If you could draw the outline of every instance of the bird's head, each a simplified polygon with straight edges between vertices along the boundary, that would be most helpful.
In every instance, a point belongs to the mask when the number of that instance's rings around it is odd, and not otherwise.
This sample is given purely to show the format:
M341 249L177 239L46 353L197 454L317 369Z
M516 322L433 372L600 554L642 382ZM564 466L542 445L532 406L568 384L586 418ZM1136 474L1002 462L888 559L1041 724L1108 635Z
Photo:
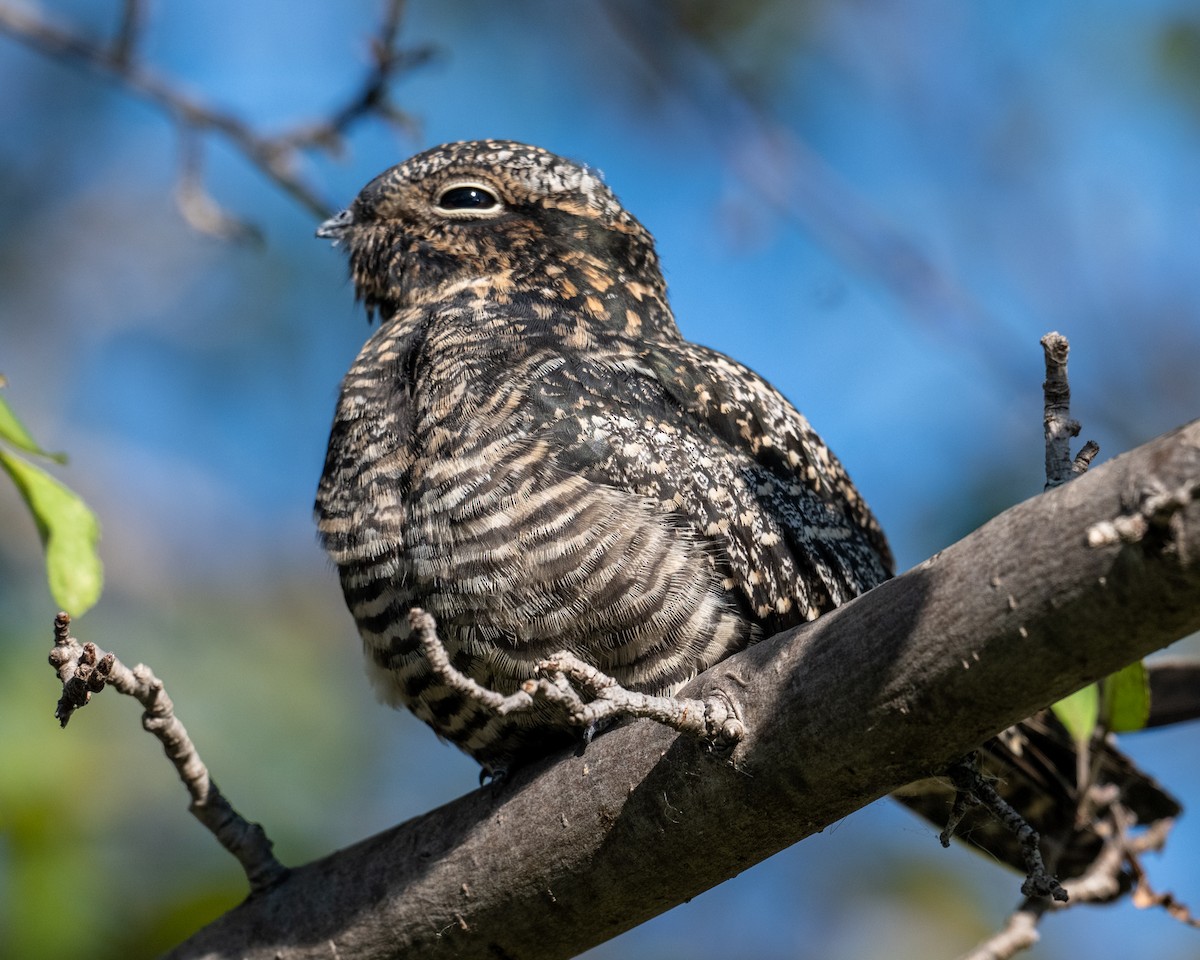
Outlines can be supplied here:
M403 307L441 300L473 285L489 300L554 298L611 325L659 324L668 317L664 283L651 235L620 203L595 171L534 146L510 141L482 140L447 144L427 150L390 169L367 184L347 209L322 224L316 234L346 248L357 294L372 315L377 311L386 319Z

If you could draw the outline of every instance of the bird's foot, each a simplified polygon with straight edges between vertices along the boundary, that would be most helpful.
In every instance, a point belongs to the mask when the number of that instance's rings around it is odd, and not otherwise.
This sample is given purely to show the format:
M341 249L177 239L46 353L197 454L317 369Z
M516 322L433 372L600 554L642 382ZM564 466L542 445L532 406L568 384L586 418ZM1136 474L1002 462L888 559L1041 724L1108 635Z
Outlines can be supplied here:
M454 691L501 716L532 710L538 702L556 705L570 725L587 732L602 729L621 719L650 719L684 733L710 740L719 749L729 751L744 735L744 727L732 703L718 695L702 699L652 695L626 689L616 680L567 651L557 653L537 664L541 675L525 681L517 692L505 696L485 687L455 668L437 633L435 619L424 610L413 609L408 617L432 671Z
M948 846L957 827L970 806L981 805L997 820L1015 835L1021 847L1026 867L1026 879L1021 888L1022 894L1027 897L1052 897L1055 901L1067 902L1068 895L1062 884L1047 871L1040 852L1040 838L1037 832L996 790L980 772L977 754L972 753L950 765L947 772L956 790L954 805L946 826L939 838L943 846Z

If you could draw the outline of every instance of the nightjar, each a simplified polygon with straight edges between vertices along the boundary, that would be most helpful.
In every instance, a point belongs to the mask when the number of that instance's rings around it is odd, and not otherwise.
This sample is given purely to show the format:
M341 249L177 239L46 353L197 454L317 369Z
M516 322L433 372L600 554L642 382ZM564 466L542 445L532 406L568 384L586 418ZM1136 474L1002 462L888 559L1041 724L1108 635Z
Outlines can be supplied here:
M672 315L652 238L591 169L532 146L506 141L479 141L437 146L380 175L318 233L346 248L356 292L381 323L344 380L317 500L317 523L362 636L372 678L386 702L406 707L493 772L552 749L569 737L526 716L498 720L432 680L407 625L407 610L419 605L433 614L455 666L490 689L509 694L552 652L570 650L631 688L665 694L755 639L817 616L889 577L893 561L879 527L841 466L805 419L771 386L736 361L682 339Z
M407 623L408 609L419 605L434 615L454 666L493 691L514 692L548 654L567 649L634 689L665 694L753 641L815 617L889 578L893 559L879 526L837 459L801 414L764 380L731 358L683 339L673 318L652 237L590 168L520 142L486 140L436 146L381 174L317 233L346 250L357 296L381 322L343 381L316 503L317 524L362 637L370 675L383 700L408 709L495 774L577 738L542 714L498 718L433 679Z

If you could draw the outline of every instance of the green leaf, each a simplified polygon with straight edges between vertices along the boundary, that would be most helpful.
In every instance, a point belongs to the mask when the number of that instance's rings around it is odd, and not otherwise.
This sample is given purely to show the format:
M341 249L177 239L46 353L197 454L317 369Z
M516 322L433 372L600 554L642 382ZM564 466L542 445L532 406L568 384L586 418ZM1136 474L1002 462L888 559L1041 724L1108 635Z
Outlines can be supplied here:
M1078 745L1082 746L1089 743L1098 723L1100 702L1099 687L1094 682L1052 705L1053 712L1066 728Z
M46 457L60 463L66 463L66 458L64 454L45 451L39 446L13 412L3 397L0 395L0 438L25 451L36 455Z
M77 495L43 470L11 452L0 449L0 464L12 478L31 511L44 545L49 586L56 603L77 618L98 601L103 585L102 565L95 548L99 537L99 524L94 514Z
M1117 732L1127 732L1144 728L1149 718L1150 704L1150 692L1148 676L1143 663L1138 661L1102 680L1102 713L1107 729Z

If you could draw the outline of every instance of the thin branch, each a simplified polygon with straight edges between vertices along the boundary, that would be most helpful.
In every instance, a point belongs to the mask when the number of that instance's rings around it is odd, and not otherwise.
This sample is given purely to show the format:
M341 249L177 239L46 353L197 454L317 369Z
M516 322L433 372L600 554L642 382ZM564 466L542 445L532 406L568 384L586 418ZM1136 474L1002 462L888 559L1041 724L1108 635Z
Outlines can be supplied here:
M1086 903L1099 904L1109 902L1128 890L1127 881L1123 883L1124 871L1128 867L1136 881L1133 900L1138 907L1163 906L1173 917L1191 925L1197 925L1189 913L1170 894L1157 895L1150 892L1140 860L1141 853L1162 848L1174 823L1172 818L1157 819L1138 835L1131 834L1130 829L1136 822L1136 816L1119 801L1109 801L1095 825L1097 834L1105 837L1104 845L1086 872L1064 883L1070 902L1057 902L1041 897L1028 897L1011 915L1003 928L959 960L1006 960L1039 942L1038 923L1047 912L1066 910Z
M1136 816L1120 802L1120 792L1113 783L1103 791L1092 784L1095 769L1089 762L1087 748L1081 744L1077 748L1078 819L1090 821L1097 834L1108 838L1086 872L1068 883L1061 897L1056 891L1053 899L1075 905L1081 902L1104 902L1121 895L1128 866L1135 877L1141 875L1137 843L1130 838L1129 827L1137 822ZM1069 342L1063 335L1052 331L1041 339L1045 360L1044 411L1046 490L1059 486L1086 473L1100 446L1089 440L1072 461L1069 441L1080 433L1080 423L1071 417L1068 371ZM1039 890L1022 888L1028 899L1011 915L1004 927L967 956L964 960L1005 960L1038 942L1037 924L1050 905L1043 899L1029 896ZM1169 518L1191 501L1190 494L1163 497L1160 489L1156 500L1143 493L1142 509L1090 526L1086 537L1092 547L1122 542L1138 542L1148 532L1150 515ZM959 793L954 809L958 812L962 795L979 797L979 787L967 778L972 771L958 771L955 783ZM1170 830L1171 819L1153 823L1152 830ZM1031 871L1042 867L1034 833L1032 854L1038 858ZM952 830L948 828L942 841L947 844ZM1183 536L1181 527L1174 532Z
M1035 945L1040 939L1038 923L1053 901L1048 901L1044 897L1026 901L1010 915L1004 927L969 953L962 956L959 960L1008 960L1017 954Z
M259 824L248 822L234 809L211 778L184 726L174 714L174 706L162 683L147 666L139 664L130 670L111 653L103 653L92 643L81 644L70 634L70 616L60 611L54 622L55 645L48 658L63 684L63 694L56 709L56 717L64 728L75 711L89 702L91 695L108 686L139 701L144 708L143 727L161 742L191 798L189 810L243 866L252 894L264 892L285 879L289 872L273 855L271 842Z
M981 776L976 755L972 754L952 765L947 771L956 791L950 819L939 837L943 845L947 847L970 805L981 805L1018 839L1027 870L1027 879L1021 890L1028 897L1052 896L1055 901L1067 902L1068 895L1061 884L1046 869L1042 859L1039 833ZM1069 441L1080 432L1080 423L1070 418L1070 391L1067 370L1069 343L1061 334L1052 331L1040 340L1044 351L1046 376L1043 386L1044 410L1046 489L1050 489L1084 473L1099 450L1099 446L1090 440L1072 463L1070 456ZM1018 950L1036 941L1036 918L1030 923L1031 913L1018 911L997 937L1005 950ZM1076 751L1076 781L1080 788L1080 806L1090 793L1085 786L1089 771L1088 752L1081 744ZM986 944L983 956L989 956L1001 946Z
M130 94L153 105L185 133L216 135L224 139L297 203L322 220L334 210L295 169L299 154L310 151L339 152L348 129L360 120L375 114L391 124L411 129L414 121L390 100L389 87L399 73L423 64L432 54L430 48L402 49L397 45L404 7L404 0L387 0L381 25L372 43L373 63L360 89L344 104L331 111L330 116L273 136L263 135L231 111L222 110L184 92L176 83L140 63L136 52L145 12L136 0L125 0L116 40L111 45L95 42L23 9L0 3L0 30L50 58L83 66L114 82ZM201 215L183 210L192 225L211 223L222 234L232 218ZM185 201L196 203L194 186L176 193Z
M1174 919L1191 927L1200 928L1200 919L1182 902L1169 891L1158 892L1153 889L1137 855L1146 850L1159 850L1165 843L1167 833L1172 825L1168 820L1165 829L1157 831L1148 831L1138 839L1142 842L1130 858L1130 864L1134 872L1135 882L1133 901L1136 906L1142 909L1161 908Z
M374 114L408 135L415 133L418 125L414 118L396 105L390 97L391 82L397 75L423 66L436 54L433 47L400 48L398 38L406 4L403 0L388 0L382 22L369 44L373 67L364 78L357 91L341 106L331 111L329 117L300 126L275 138L280 145L296 149L320 148L337 155L342 150L345 133L359 120Z
M1046 490L1059 485L1085 472L1099 451L1099 445L1089 440L1073 460L1070 453L1070 440L1080 433L1080 423L1070 417L1070 390L1067 372L1069 345L1067 338L1056 332L1051 332L1041 338L1045 361L1046 378L1043 385L1044 399L1044 411Z

